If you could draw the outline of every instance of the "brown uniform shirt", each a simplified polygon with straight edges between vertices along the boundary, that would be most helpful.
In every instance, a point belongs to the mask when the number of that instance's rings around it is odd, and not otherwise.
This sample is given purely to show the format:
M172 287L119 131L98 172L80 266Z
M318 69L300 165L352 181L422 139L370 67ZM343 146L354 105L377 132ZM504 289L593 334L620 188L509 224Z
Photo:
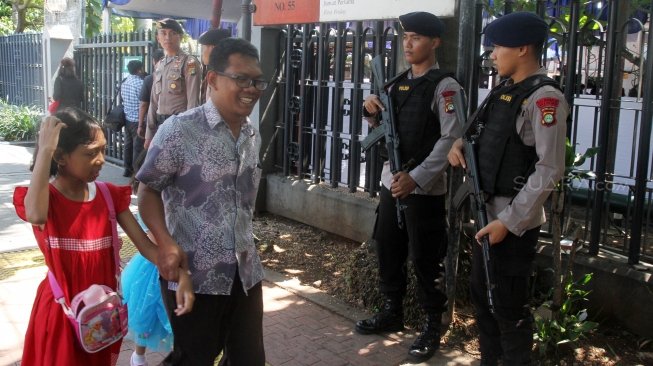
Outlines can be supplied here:
M181 51L175 56L166 56L158 63L153 75L153 83L147 122L146 139L151 140L158 127L157 119L157 115L172 115L180 113L200 105L200 95L201 73L200 63L194 56L188 55Z

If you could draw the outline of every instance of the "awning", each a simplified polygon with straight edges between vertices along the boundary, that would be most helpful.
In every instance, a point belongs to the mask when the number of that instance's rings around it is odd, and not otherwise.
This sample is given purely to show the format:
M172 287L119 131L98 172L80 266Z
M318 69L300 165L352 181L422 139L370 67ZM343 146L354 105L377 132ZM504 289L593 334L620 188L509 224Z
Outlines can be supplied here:
M112 0L108 0L108 7L115 9L121 12L128 11L125 15L129 14L134 17L155 18L169 17L180 18L210 19L212 12L212 0ZM242 15L241 0L223 0L222 9L221 21L237 23Z

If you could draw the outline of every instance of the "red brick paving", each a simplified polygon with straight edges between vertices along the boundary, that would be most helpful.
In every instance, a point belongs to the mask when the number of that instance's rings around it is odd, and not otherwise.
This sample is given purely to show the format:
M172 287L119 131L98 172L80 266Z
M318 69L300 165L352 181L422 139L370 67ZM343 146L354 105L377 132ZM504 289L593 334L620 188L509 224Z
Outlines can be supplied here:
M359 335L354 332L352 321L332 312L280 287L264 281L264 338L267 362L272 366L309 365L361 365L397 365L406 359L407 347L399 341L376 335Z
M376 335L359 335L353 330L354 322L326 306L319 305L272 282L263 281L264 312L263 327L267 365L272 366L343 366L347 365L364 366L390 366L410 364L407 357L408 347L412 342L414 335L410 333L395 333L384 336ZM444 352L440 351L428 362L419 365L471 365L479 362L454 351ZM123 344L118 366L129 366L129 360L134 344L126 340ZM148 353L149 365L157 365L165 356L159 353Z
M376 335L362 336L355 333L353 329L353 323L349 320L269 282L263 281L264 307L264 338L267 363L271 366L325 366L354 365L358 366L399 365L406 357L407 348L398 341ZM133 350L133 343L125 340L121 351L118 366L129 366L129 359ZM147 355L150 365L157 365L165 355L150 351Z

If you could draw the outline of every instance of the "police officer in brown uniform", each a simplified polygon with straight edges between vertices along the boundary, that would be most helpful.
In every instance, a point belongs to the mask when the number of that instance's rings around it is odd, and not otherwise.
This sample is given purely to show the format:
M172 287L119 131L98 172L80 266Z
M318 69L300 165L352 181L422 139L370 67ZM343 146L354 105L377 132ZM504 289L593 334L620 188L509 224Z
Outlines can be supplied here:
M386 84L393 103L398 135L402 170L393 174L386 160L381 176L382 186L374 234L379 264L379 291L386 297L381 311L370 318L356 322L356 332L363 334L397 331L404 329L402 302L407 289L406 263L409 258L415 270L418 286L418 299L426 319L409 351L411 358L421 362L430 358L439 347L441 316L448 306L443 284L444 270L443 261L447 246L447 227L445 206L447 158L447 154L454 141L461 136L461 128L455 113L453 99L462 87L451 75L439 69L434 51L440 46L445 24L434 15L426 12L412 12L399 17L403 30L403 55L411 67ZM363 113L372 127L377 125L379 112L384 108L377 95L371 94L365 100ZM406 208L401 211L402 225L398 221L396 205L397 197Z
M532 271L540 227L545 221L543 205L549 194L564 172L566 123L569 107L557 85L539 64L548 32L548 24L534 13L518 12L503 16L489 24L484 32L495 47L491 56L499 75L507 79L493 89L482 105L476 119L467 133L480 133L477 152L481 187L486 194L488 219L489 224L476 234L477 240L488 234L490 245L490 275L493 281L494 315L489 311L480 245L473 245L471 284L472 300L475 306L483 365L497 365L500 359L503 365L530 365L533 339L533 319L529 307L529 278ZM461 141L457 140L448 155L451 166L466 166Z
M164 58L158 63L153 74L154 79L147 121L146 139L145 146L148 146L158 127L162 123L169 117L200 105L200 95L201 71L199 62L195 57L187 54L180 49L181 41L184 31L178 22L172 19L166 18L157 22L157 40L161 45L165 54Z

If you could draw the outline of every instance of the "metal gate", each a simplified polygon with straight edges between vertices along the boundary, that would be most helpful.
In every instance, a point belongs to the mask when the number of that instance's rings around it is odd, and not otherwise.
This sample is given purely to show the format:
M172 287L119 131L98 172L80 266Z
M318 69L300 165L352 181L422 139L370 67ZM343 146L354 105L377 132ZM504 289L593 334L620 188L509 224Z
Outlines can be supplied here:
M43 78L42 41L42 34L19 34L0 37L0 97L6 100L9 104L39 106L45 111L44 84Z
M370 93L370 61L376 54L385 54L387 61L387 75L394 75L398 36L397 25L393 22L356 22L352 23L289 25L283 33L283 65L281 87L283 91L283 123L277 126L283 137L282 158L278 165L285 175L292 175L309 179L315 183L328 182L331 187L346 186L352 192L362 188L374 195L378 190L381 162L373 149L367 156L360 151L360 138L368 133L367 123L362 123L362 104L364 97Z
M146 70L152 70L151 55L155 43L151 31L129 33L111 34L82 39L75 49L74 56L80 78L84 83L88 97L83 106L85 110L99 120L103 120L115 94L117 88L124 77L123 72L125 56L140 56ZM117 133L107 130L107 150L106 154L107 160L121 165L123 161L123 132Z

